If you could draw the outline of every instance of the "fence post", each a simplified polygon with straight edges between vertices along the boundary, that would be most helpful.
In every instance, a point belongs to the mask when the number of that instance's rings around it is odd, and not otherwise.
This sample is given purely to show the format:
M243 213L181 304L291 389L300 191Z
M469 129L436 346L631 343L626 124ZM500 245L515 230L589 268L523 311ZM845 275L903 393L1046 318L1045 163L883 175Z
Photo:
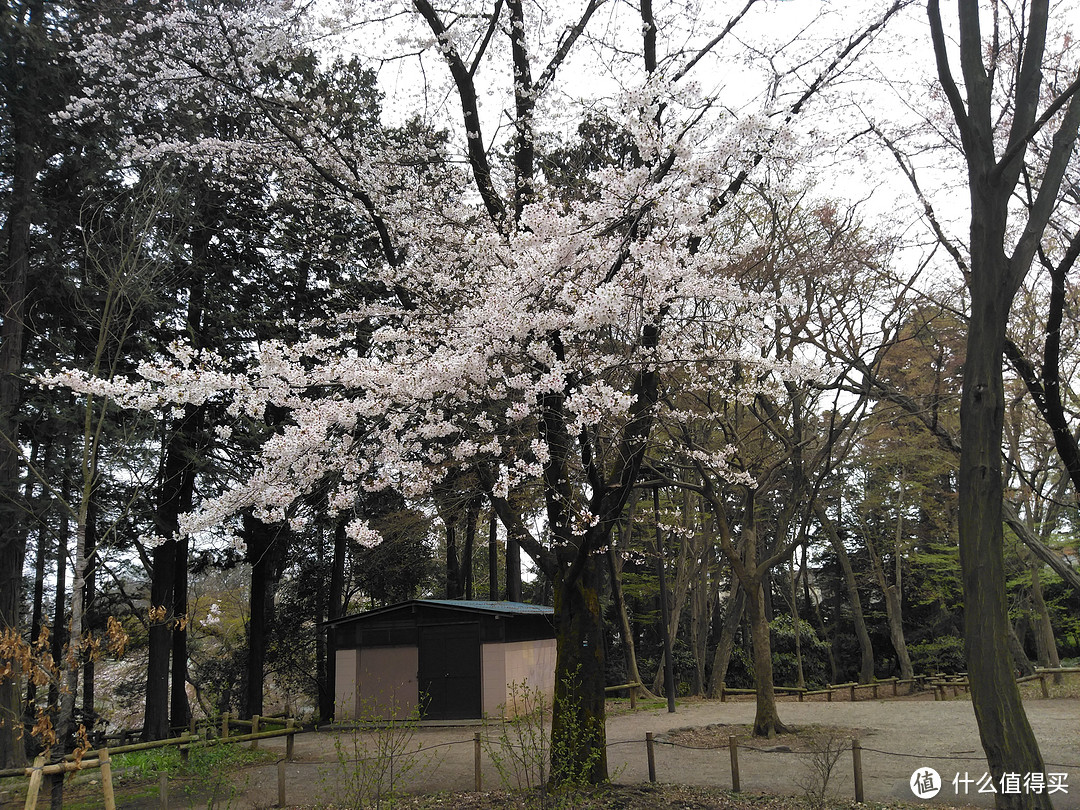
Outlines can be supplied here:
M159 775L159 802L160 810L168 810L169 801L168 800L168 777L167 772L162 771Z
M254 735L259 733L260 715L252 715L252 722L251 733ZM250 750L257 750L259 745L258 739L251 739Z
M295 718L289 718L287 727L289 731L286 738L286 759L291 762L294 758L294 741L296 730L296 723Z
M474 788L476 792L482 791L482 781L481 758L482 751L481 736L480 732L474 733Z
M726 702L726 689L724 684L721 684L720 691L720 698L721 702Z
M652 732L646 732L647 755L649 776L650 782L656 782L656 772L654 746L654 737Z
M181 744L178 746L180 753L181 762L186 766L189 760L190 752L188 745L190 738L189 732L184 732L181 736Z
M852 744L853 769L855 796L856 803L863 803L864 799L862 763L861 760L861 745L858 739L853 739Z
M192 713L189 719L189 733L194 734L196 730L196 720L193 713Z
M854 684L849 686L850 692L850 701L853 702L856 700L855 691L856 688Z
M740 792L740 779L737 753L738 749L736 736L729 736L729 745L731 772L732 792Z
M33 810L37 805L38 796L44 774L43 769L45 765L45 758L39 755L34 761L27 791L27 795L25 807Z
M108 748L101 748L98 753L99 765L101 772L101 777L105 810L115 810L116 806L111 775L111 762Z
M1040 679L1041 689L1043 698L1048 699L1049 695L1047 683L1047 678L1046 673L1040 673L1039 677Z
M834 693L832 688L830 688L827 693L827 702L833 702L833 697Z
M221 737L224 738L228 738L230 731L229 721L230 717L230 713L226 711L222 714Z
M278 798L278 807L286 807L285 765L285 761L279 759L277 763Z
M637 686L635 685L630 687L630 704L631 710L635 710L637 702Z

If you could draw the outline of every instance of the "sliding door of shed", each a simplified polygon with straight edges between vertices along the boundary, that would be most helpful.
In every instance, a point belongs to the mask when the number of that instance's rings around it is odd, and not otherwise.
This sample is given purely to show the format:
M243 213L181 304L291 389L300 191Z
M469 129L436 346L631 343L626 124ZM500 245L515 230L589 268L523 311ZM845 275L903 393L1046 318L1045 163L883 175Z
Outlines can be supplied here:
M425 717L431 719L473 719L482 717L480 636L478 623L425 625L419 628L419 687L422 700L426 700Z

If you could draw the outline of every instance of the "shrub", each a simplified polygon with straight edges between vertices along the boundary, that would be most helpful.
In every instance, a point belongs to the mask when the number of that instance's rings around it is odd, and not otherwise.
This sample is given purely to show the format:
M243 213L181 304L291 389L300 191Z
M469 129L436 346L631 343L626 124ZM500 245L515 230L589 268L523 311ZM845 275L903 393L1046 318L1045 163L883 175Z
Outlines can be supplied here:
M956 636L942 636L909 646L909 653L913 668L917 673L930 674L940 673L955 674L966 670L963 639Z

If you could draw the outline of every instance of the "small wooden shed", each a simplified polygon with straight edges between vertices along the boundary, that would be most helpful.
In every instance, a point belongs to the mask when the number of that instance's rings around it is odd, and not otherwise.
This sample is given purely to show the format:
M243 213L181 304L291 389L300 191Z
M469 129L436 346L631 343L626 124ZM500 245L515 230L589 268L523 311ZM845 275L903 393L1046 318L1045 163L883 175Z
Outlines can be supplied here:
M325 625L336 647L335 676L335 720L389 718L403 719L415 710L424 696L424 719L454 720L517 714L512 686L522 684L541 691L549 705L553 695L556 647L552 608L516 602L419 599L332 620Z

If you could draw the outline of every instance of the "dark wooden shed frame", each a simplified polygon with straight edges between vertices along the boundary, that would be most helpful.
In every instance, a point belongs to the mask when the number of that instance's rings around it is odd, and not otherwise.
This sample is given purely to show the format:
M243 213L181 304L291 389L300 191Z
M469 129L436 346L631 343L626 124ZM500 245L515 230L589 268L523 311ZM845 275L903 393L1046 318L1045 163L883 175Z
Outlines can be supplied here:
M419 599L336 619L324 624L336 649L335 672L335 720L404 718L420 706L426 719L454 720L516 714L519 710L515 698L523 686L538 691L550 702L554 688L555 638L552 608L515 602Z

